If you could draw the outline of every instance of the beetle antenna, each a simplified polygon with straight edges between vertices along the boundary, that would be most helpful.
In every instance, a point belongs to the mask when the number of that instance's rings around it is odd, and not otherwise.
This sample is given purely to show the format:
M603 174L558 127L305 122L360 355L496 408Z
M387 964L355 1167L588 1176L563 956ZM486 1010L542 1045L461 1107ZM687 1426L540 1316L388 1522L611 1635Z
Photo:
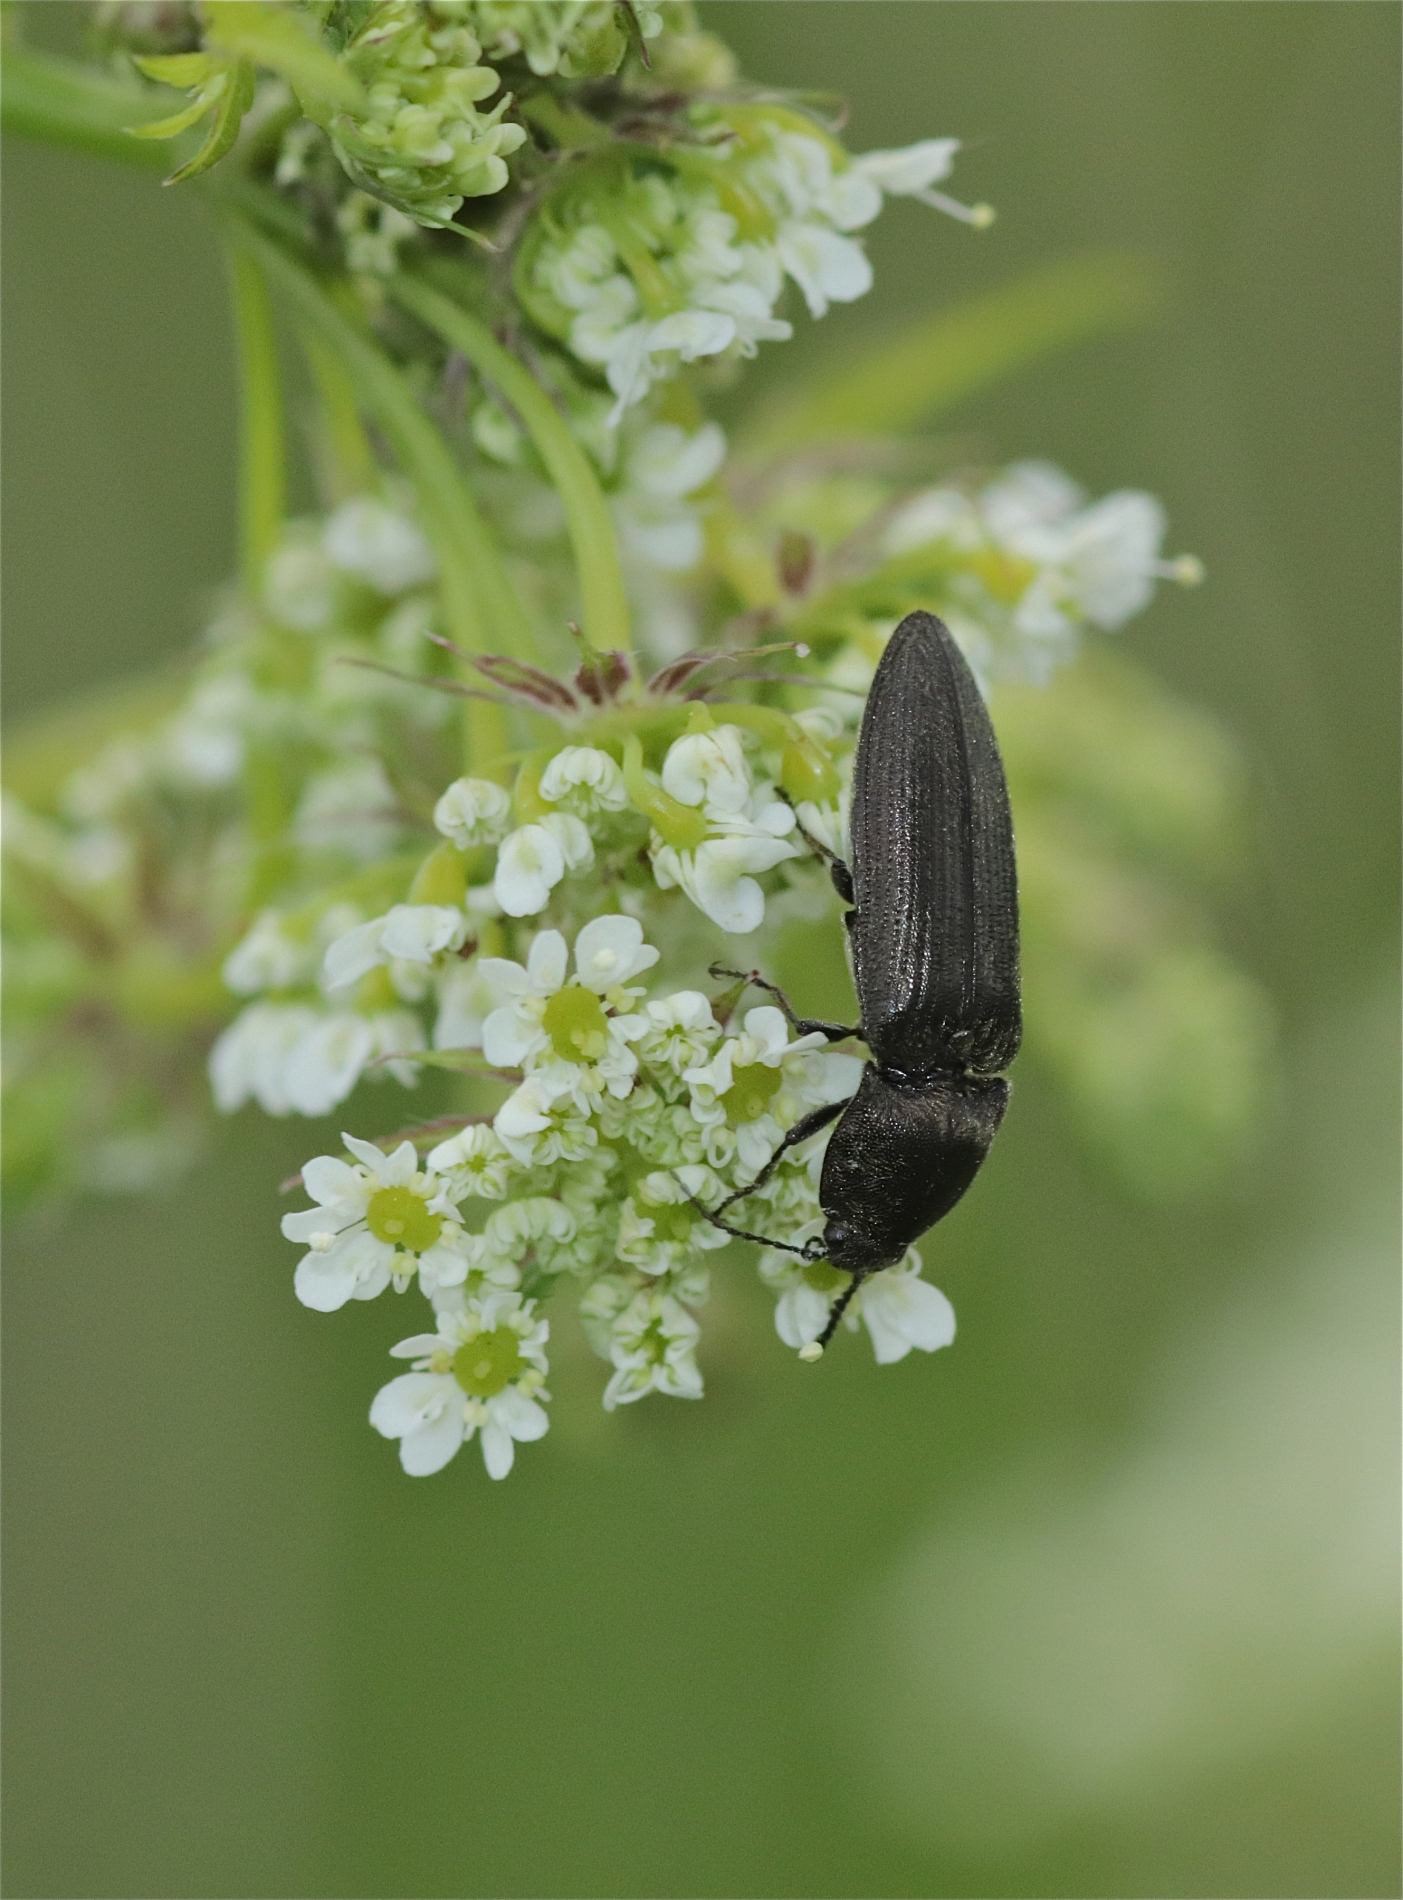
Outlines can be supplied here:
M685 1186L679 1179L675 1170L670 1170L674 1180L678 1181L691 1205L712 1225L725 1233L769 1247L791 1252L807 1259L814 1257L807 1252L807 1247L813 1243L799 1245L782 1241L737 1228L706 1208Z
M833 1336L850 1302L867 1275L857 1272L853 1276L849 1284L834 1300L822 1333L813 1341L801 1348L799 1356L807 1361L812 1362L818 1359Z

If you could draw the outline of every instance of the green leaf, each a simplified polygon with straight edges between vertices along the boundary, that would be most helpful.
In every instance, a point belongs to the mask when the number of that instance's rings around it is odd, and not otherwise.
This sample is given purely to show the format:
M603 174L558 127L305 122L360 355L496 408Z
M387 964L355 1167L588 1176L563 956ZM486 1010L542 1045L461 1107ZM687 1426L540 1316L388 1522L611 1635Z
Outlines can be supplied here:
M132 61L145 75L161 83L180 89L189 89L201 86L221 69L224 63L212 60L208 54L200 52L169 55L135 56Z
M213 100L202 95L181 111L166 119L143 125L136 125L125 128L134 138L167 140L177 136L194 124L212 108Z
M22 46L7 46L0 67L0 118L5 130L34 140L80 150L147 169L165 167L167 155L132 138L130 129L151 120L156 107L150 94L76 62L39 53Z
M524 365L495 339L487 325L419 278L401 275L389 280L391 295L467 358L516 412L535 445L562 502L579 575L585 632L592 644L603 650L630 648L628 607L612 517L593 467L549 397Z
M243 117L254 100L255 74L252 66L242 61L231 69L223 91L219 97L210 130L204 143L194 157L163 181L167 185L173 185L210 169L236 142Z
M1156 258L1134 252L1091 252L1040 270L961 306L898 331L831 374L806 382L804 389L765 404L741 441L746 453L776 453L841 439L910 431L972 393L997 382L1043 356L1087 339L1144 323L1163 300L1167 287L1165 270Z
M240 379L240 535L242 576L249 601L259 599L265 568L281 537L285 508L286 477L281 376L271 305L261 267L247 249L236 241L230 248Z
M206 0L203 9L208 44L281 74L290 82L305 105L307 98L332 108L351 110L365 109L364 91L350 71L319 41L308 21L270 0ZM330 116L329 111L308 111L308 116L319 120Z

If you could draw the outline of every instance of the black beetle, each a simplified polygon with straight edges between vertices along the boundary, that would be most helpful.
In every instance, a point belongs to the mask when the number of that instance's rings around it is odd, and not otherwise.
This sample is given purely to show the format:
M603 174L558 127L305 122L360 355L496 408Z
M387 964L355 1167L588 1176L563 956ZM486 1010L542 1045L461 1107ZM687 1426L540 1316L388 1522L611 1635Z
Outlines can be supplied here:
M857 1028L796 1018L781 992L755 974L712 968L715 975L741 976L774 994L797 1031L861 1037L872 1053L855 1096L811 1112L793 1127L762 1173L706 1215L727 1232L829 1263L853 1277L832 1306L823 1335L805 1354L816 1358L863 1279L900 1261L914 1241L955 1206L980 1168L1004 1115L1010 1088L1000 1075L1017 1053L1021 1037L1015 856L1005 779L991 723L970 669L942 621L919 611L901 621L881 658L864 713L856 755L851 814L851 868L805 833L808 844L828 860L835 888L852 907L846 914L861 1022ZM767 1182L784 1153L837 1119L821 1172L819 1200L827 1221L823 1235L801 1247L745 1232L719 1218L727 1208Z

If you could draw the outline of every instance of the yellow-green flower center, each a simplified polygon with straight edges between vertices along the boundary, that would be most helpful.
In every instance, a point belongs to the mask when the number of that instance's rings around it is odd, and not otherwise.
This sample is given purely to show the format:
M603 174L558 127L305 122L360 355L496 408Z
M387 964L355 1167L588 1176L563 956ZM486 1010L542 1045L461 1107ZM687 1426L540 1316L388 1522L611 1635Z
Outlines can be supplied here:
M690 1234L694 1218L693 1210L685 1204L665 1204L657 1205L648 1202L641 1211L653 1222L653 1238L660 1242L676 1242L685 1240Z
M556 1054L564 1060L575 1062L599 1060L605 1053L608 1045L607 1021L600 998L592 991L576 984L556 992L545 1005L543 1023Z
M826 1260L811 1260L801 1271L815 1293L836 1293L840 1287L846 1286L851 1276L830 1265Z
M978 576L995 600L1003 604L1016 605L1037 573L1035 565L1028 560L993 549L985 549L965 557L968 566Z
M371 1197L366 1210L367 1227L376 1238L413 1253L420 1253L433 1246L440 1236L443 1223L442 1216L429 1211L422 1197L407 1187L379 1188Z
M733 1069L731 1086L720 1099L725 1108L728 1124L733 1127L756 1119L765 1113L782 1084L781 1068L762 1064L752 1064Z
M500 1327L490 1333L481 1334L457 1349L452 1362L453 1377L466 1394L477 1398L489 1398L501 1392L527 1370L527 1363L520 1350L520 1335L510 1327Z

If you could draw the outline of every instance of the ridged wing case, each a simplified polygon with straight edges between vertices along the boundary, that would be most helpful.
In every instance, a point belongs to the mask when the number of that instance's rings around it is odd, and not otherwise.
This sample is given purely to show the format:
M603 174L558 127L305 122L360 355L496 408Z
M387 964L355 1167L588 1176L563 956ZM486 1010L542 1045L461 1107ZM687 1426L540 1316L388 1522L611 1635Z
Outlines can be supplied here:
M861 728L855 767L851 827L855 912L849 916L855 976L866 1038L881 1069L894 1081L920 1082L937 1074L997 1074L1012 1061L1021 1040L1017 890L1012 830L1005 780L991 722L971 672L947 628L931 614L916 612L899 624L878 666Z

